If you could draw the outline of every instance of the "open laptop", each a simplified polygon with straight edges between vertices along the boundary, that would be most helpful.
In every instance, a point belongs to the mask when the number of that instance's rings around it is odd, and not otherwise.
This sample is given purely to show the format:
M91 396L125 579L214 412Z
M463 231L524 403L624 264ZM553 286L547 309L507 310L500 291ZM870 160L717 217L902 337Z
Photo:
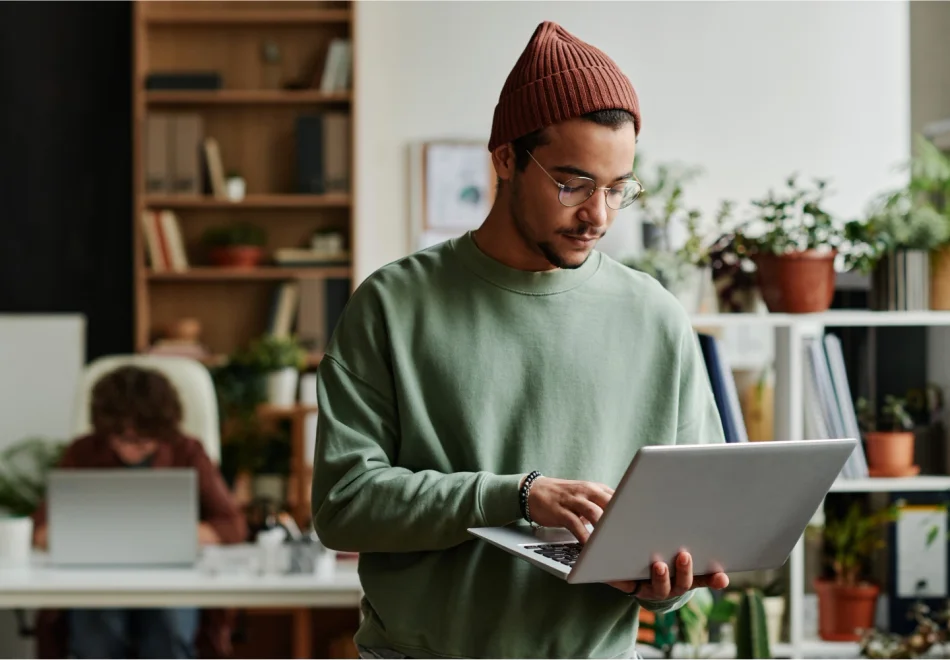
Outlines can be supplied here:
M48 500L49 557L52 564L67 566L149 566L160 567L191 566L197 561L199 548L197 528L199 519L197 472L190 468L158 469L129 469L84 469L54 470L49 473Z
M526 524L468 529L470 533L573 584L650 578L652 563L665 560L673 571L675 556L684 549L693 556L693 574L732 573L782 567L857 444L855 439L827 440L778 441L699 445L660 445L643 447L636 453L602 517L583 546L564 528L533 529Z

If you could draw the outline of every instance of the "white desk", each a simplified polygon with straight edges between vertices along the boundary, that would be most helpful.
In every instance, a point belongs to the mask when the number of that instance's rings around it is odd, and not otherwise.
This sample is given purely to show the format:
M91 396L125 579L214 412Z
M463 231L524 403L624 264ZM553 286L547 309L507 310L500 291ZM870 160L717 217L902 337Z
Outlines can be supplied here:
M213 607L234 608L257 607L299 607L318 608L357 607L362 594L354 560L338 561L333 574L248 575L236 573L208 574L199 569L105 569L59 568L49 566L44 555L37 554L30 568L0 568L0 608L130 607Z

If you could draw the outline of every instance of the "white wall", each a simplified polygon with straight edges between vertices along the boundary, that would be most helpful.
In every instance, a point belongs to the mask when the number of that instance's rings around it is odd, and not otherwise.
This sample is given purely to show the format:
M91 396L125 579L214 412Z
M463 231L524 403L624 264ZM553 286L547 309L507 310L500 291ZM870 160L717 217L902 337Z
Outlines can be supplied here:
M796 169L809 176L831 177L837 194L829 200L830 209L849 215L859 213L872 195L899 180L893 168L909 154L909 94L908 7L906 2L791 2L732 3L720 2L390 2L357 2L356 106L358 174L356 278L360 281L374 269L409 252L406 147L412 141L440 138L472 138L487 141L494 106L505 78L540 20L552 20L606 51L630 77L640 96L644 121L639 150L649 160L679 161L702 166L707 174L688 191L688 200L711 212L724 196L743 202L761 194ZM607 252L620 250L616 236L603 244Z
M62 442L71 440L76 395L80 374L85 362L86 318L79 314L1 314L0 319L0 450L26 438L36 436Z

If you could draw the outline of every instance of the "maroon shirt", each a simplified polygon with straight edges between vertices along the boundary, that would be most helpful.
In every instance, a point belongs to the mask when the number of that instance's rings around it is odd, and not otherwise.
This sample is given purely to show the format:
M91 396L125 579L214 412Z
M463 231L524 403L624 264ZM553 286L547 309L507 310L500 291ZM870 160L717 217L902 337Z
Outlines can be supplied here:
M222 543L229 544L245 542L248 531L245 518L236 503L217 467L212 463L200 442L193 438L181 435L171 440L160 443L151 458L150 469L173 468L193 468L197 471L199 490L199 518L216 531ZM79 438L67 447L58 466L63 469L81 469L126 468L112 448L108 438L93 433ZM35 527L45 526L47 519L46 503L42 502L33 515Z

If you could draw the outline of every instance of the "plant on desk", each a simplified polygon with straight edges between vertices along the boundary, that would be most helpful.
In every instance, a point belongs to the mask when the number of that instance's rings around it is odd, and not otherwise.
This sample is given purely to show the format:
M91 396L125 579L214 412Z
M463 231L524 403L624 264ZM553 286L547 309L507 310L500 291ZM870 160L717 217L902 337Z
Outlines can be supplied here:
M7 516L21 517L30 516L45 496L48 472L58 463L65 444L37 437L32 437L21 441L0 452L0 512L5 512Z
M872 513L864 513L856 501L844 516L826 520L824 539L830 555L830 577L818 577L815 582L819 608L819 634L822 639L833 641L858 641L865 630L873 628L877 600L880 588L864 578L868 563L876 550L884 545L883 532L886 526L898 519L900 510L897 504Z
M919 472L919 466L914 466L914 421L907 409L907 401L903 398L887 395L878 413L873 403L862 397L857 400L856 409L866 445L869 465L869 475L873 477L898 477L913 476Z

